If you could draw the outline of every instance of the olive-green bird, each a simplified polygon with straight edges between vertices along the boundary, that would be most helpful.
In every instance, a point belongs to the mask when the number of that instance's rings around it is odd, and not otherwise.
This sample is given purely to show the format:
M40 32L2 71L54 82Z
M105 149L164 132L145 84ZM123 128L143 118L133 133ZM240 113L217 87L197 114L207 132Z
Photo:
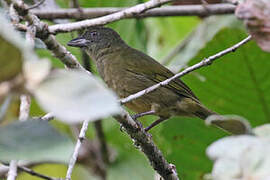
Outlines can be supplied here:
M90 57L96 62L97 68L100 75L106 83L120 98L124 98L130 95L138 92L151 86L167 79L175 75L171 71L149 56L127 45L121 38L117 32L109 28L103 27L91 27L81 36L72 40L67 44L70 46L79 47L85 50ZM157 124L167 119L172 116L187 116L192 117L196 116L204 120L210 115L217 114L203 106L188 86L179 79L175 79L167 85L125 104L128 108L137 113L136 118L147 114L153 114L159 116L160 118L145 129L147 131ZM231 128L228 128L222 124L216 124L216 125L231 132Z

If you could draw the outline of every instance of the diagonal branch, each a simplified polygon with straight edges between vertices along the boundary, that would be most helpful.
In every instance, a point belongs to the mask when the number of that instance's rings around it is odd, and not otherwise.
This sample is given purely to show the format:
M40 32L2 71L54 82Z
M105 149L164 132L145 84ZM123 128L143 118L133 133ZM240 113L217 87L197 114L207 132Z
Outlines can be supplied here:
M190 5L168 6L147 10L146 12L139 14L134 14L126 18L135 18L156 17L179 16L205 16L214 15L229 14L233 14L235 10L235 6L230 4L210 4L206 5L207 9L201 5ZM113 7L108 7L104 8L81 8L79 12L77 8L63 9L41 10L32 10L31 12L38 16L39 18L52 20L55 19L78 19L76 20L94 18L103 16L118 12L123 10L127 8Z
M168 85L169 83L175 79L180 77L186 74L202 67L210 65L212 62L221 57L229 53L234 52L241 46L245 44L249 41L250 41L252 37L249 35L248 37L241 41L231 47L219 52L216 54L211 56L192 66L187 68L179 73L178 73L171 77L163 81L148 88L138 92L120 100L120 103L123 104L127 103L153 91L158 88L164 86Z
M150 134L146 132L140 123L139 121L135 122L126 111L123 111L120 115L114 116L114 117L121 125L133 140L135 146L139 147L139 148L145 155L148 159L152 167L166 180L179 180L179 179L175 170L175 166L167 162L162 153L157 147L154 143Z
M17 165L17 169L21 171L25 172L33 176L34 176L47 180L61 180L60 178L56 178L47 176L43 174L37 172L22 165ZM5 164L1 167L4 168L6 167L9 168L6 166L10 166L10 164L6 163L2 163ZM25 164L27 164L26 162Z
M139 4L137 5L123 10L109 15L93 19L79 21L79 22L68 23L64 24L60 24L49 26L49 32L53 34L55 34L61 32L69 32L92 26L101 25L103 25L123 19L132 17L135 15L140 14L146 11L146 10L154 8L163 5L163 4L171 2L173 0L150 0L145 3Z

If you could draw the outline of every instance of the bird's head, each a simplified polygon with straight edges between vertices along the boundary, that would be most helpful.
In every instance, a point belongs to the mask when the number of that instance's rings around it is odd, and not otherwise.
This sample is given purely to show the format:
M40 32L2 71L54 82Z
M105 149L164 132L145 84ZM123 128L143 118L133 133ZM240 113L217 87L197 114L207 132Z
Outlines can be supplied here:
M99 27L91 27L86 30L82 35L68 42L67 46L79 47L85 50L90 56L95 57L98 52L103 49L108 48L116 47L124 43L119 34L110 28L98 26Z

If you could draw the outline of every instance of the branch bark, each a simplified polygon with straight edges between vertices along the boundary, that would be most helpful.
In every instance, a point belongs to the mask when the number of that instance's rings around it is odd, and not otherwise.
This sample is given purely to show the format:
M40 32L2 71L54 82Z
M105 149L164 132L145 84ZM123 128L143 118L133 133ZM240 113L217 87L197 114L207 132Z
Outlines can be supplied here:
M49 32L53 34L55 34L61 32L69 32L92 26L103 25L120 20L121 19L129 18L142 13L146 11L147 10L163 5L163 4L171 2L173 0L150 0L145 3L139 4L137 5L123 10L109 15L93 19L79 21L79 22L68 23L64 24L60 24L49 26Z
M235 6L231 4L210 4L205 6L199 5L190 5L172 6L168 6L159 8L151 9L143 13L139 14L134 14L126 18L135 18L156 17L179 16L207 16L211 15L232 14L235 10ZM107 7L105 8L80 8L80 12L77 8L64 9L42 10L31 10L31 12L39 17L38 18L51 20L56 19L75 19L77 20L94 18L103 16L118 12L128 8L112 7Z
M113 117L118 121L133 140L136 147L137 146L138 146L148 159L152 167L166 180L179 180L179 179L175 170L175 166L168 163L161 152L154 143L150 134L146 132L145 131L141 124L137 121L135 122L130 116L127 112L124 111L119 115Z

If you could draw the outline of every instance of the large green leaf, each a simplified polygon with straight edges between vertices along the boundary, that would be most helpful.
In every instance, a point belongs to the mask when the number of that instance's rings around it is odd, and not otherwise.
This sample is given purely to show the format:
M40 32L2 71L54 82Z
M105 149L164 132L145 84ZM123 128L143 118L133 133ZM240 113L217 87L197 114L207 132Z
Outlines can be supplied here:
M212 65L202 69L195 71L204 77L205 81L202 81L195 76L191 75L188 75L183 78L190 86L194 91L202 102L210 108L222 114L236 114L244 117L249 120L253 126L269 122L270 118L269 108L270 102L269 83L268 82L270 64L269 60L270 54L264 52L252 41L240 48L236 51L218 59ZM206 47L200 51L198 55L189 62L193 64L234 44L247 37L247 34L241 30L237 29L223 29L214 37L212 41L208 43Z
M228 27L237 26L241 25L241 23L236 17L232 15L228 16L229 15L226 15L222 16L212 16L204 19L193 31L193 32L189 34L190 37L185 45L181 44L184 42L182 42L173 50L171 54L170 59L167 60L169 64L169 68L173 70L178 71L187 65L188 62L197 55L200 50L205 47L208 42L212 40L215 35L222 29ZM178 48L181 46L183 47L179 49Z
M250 42L240 48L235 52L218 59L211 65L196 71L197 75L191 74L184 76L182 79L188 84L204 105L221 114L235 114L240 115L248 119L253 126L267 122L270 120L269 112L270 98L269 80L268 82L270 63L270 54L261 51L254 42ZM163 128L153 132L156 141L164 152L170 162L175 164L179 174L183 179L194 180L200 179L204 174L211 171L211 163L205 155L205 151L208 145L212 142L226 134L222 131L212 127L206 127L202 120L191 118L174 117L164 123ZM233 45L246 37L246 33L239 29L222 29L190 62L190 66L205 58ZM198 78L198 75L204 78Z
M60 134L53 128L47 122L39 120L29 120L22 122L18 122L12 123L6 126L0 127L0 161L21 160L27 160L33 162L51 161L56 162L68 162L72 152L73 148L73 144L71 140L64 136Z

